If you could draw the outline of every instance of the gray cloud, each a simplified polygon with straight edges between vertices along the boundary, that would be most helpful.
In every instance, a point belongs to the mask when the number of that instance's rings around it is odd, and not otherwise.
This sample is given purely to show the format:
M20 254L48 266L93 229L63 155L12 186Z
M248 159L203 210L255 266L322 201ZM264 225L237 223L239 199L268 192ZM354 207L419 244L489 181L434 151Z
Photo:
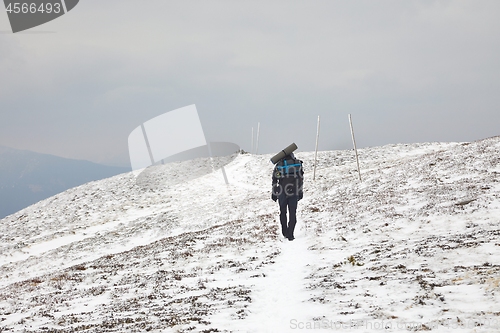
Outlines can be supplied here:
M260 152L275 152L295 140L301 150L313 150L317 116L322 115L321 149L348 149L350 140L347 114L352 113L359 145L366 146L402 142L429 141L468 141L498 134L500 24L497 18L500 8L498 1L360 1L356 2L330 1L299 2L295 1L206 1L202 2L85 0L66 15L34 30L56 31L52 34L0 34L0 143L8 146L109 163L127 164L127 137L131 130L146 120L170 110L196 103L208 140L234 142L249 151L251 128L261 122ZM0 30L8 30L7 16L0 15Z

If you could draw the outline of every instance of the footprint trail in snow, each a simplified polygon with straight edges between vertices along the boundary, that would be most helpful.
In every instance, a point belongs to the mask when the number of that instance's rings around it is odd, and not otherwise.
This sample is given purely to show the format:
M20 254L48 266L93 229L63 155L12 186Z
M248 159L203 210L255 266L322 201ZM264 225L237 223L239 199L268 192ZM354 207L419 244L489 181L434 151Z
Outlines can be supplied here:
M308 302L306 312L304 305L311 297L311 292L307 290L307 278L311 271L311 263L315 262L315 253L308 249L311 241L303 228L296 229L294 241L283 240L280 244L280 254L275 258L275 262L270 268L266 276L255 284L255 298L250 309L251 314L245 321L246 329L240 330L247 332L294 332L301 326L308 324L313 324L313 318L321 318L325 309L316 304Z

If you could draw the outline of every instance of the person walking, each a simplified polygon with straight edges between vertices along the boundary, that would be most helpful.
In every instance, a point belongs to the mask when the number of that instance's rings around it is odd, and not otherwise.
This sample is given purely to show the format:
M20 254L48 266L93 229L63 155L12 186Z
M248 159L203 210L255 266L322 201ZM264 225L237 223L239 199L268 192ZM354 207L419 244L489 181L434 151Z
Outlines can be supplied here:
M296 212L298 203L303 197L303 180L304 176L303 167L303 162L295 158L294 154L290 153L276 163L272 177L272 200L279 203L280 211L280 220L283 236L290 241L294 240L294 230L297 222L296 217ZM288 212L288 219L287 216L287 210Z

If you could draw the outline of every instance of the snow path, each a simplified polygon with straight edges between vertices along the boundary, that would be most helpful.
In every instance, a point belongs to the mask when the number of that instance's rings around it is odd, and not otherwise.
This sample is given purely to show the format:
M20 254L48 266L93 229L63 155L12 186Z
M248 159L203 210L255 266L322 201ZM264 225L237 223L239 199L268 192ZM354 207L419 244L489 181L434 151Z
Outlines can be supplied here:
M311 240L305 232L305 228L299 222L295 234L296 239L292 242L283 238L279 246L281 253L275 258L275 262L255 286L253 298L249 317L241 323L243 327L238 332L296 332L299 323L312 323L314 318L320 318L325 309L320 308L318 304L307 302L311 297L312 293L307 290L308 278L312 270L312 263L317 261L315 253L308 249L311 245Z

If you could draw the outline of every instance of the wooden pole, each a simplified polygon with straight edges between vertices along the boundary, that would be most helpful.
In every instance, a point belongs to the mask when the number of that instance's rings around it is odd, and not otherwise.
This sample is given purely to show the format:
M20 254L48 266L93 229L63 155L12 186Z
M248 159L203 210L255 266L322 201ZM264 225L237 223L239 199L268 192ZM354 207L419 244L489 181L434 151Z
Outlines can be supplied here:
M315 150L314 167L313 176L313 180L315 180L316 171L317 161L318 144L319 140L320 126L320 117L318 114L317 127L317 132Z
M260 122L258 123L257 132L256 146L256 150L255 154L258 154L259 139L260 131Z
M356 144L353 127L352 122L351 114L349 114L349 120L351 132L353 144L355 152L356 159L358 172L360 182L361 181L362 181L360 170L359 160L358 155Z
M254 129L252 126L251 141L251 149L250 153L253 154L254 152Z

